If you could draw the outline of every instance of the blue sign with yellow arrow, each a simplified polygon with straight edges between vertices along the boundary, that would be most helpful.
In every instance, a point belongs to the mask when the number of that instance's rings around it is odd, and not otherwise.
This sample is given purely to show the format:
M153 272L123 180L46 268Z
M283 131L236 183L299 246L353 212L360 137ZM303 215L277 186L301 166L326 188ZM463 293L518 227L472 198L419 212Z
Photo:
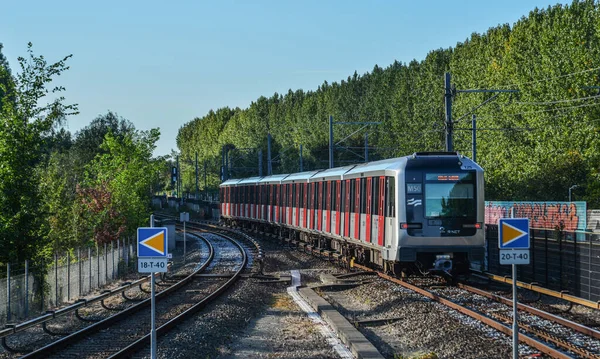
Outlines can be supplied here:
M529 223L529 218L503 218L499 220L499 239L498 241L500 249L530 249Z

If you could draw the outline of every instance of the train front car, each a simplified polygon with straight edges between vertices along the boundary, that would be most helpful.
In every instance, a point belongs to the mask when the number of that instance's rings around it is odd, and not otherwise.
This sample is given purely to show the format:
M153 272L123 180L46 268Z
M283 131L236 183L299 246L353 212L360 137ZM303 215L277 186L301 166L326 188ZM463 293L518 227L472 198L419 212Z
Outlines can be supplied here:
M434 270L453 275L467 273L470 262L483 263L485 253L484 248L484 184L482 168L470 159L452 152L431 153L417 153L407 157L403 174L398 175L400 192L399 204L403 207L399 214L399 230L397 260L404 271L408 264L414 264L421 272Z

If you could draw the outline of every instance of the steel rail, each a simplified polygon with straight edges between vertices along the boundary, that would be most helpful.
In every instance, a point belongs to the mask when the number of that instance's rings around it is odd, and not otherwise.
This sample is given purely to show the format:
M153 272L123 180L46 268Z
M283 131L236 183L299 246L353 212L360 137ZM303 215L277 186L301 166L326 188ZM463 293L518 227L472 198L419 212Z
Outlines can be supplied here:
M248 256L243 246L233 238L220 234L223 237L228 239L238 247L242 254L242 263L240 267L229 280L226 281L223 285L203 299L156 329L157 337L162 336L177 325L202 309L208 304L221 295L239 279L248 262ZM110 356L111 359L132 357L131 356L135 353L150 343L150 333L144 336L120 351Z
M7 328L0 331L0 338L4 338L8 336L28 329L38 324L41 324L85 307L100 301L103 301L113 295L123 293L127 290L135 286L140 285L149 280L149 276L132 282L127 282L123 285L112 290L106 291L95 297L88 299L78 299L75 303L57 310L49 310L45 314L21 323L15 324L6 324Z
M517 286L523 288L539 293L543 294L568 301L577 304L585 306L591 308L596 309L600 309L600 301L596 302L588 300L569 294L565 291L560 292L551 290L538 285L534 282L535 283L528 283L520 281L517 281ZM489 279L503 283L512 284L512 278L509 276L501 276L486 272L475 272L476 274L481 275Z
M537 336L542 338L548 342L554 343L556 345L564 348L579 355L584 358L589 359L600 359L600 356L585 349L575 345L564 339L548 331L541 328L538 328L529 324L519 320L518 322L519 328L520 328ZM505 314L499 313L492 313L491 315L507 323L512 323L512 317Z
M598 339L600 339L600 331L590 328L580 324L544 311L521 303L517 303L517 308L521 310L542 318L564 326L591 337ZM506 305L512 305L512 300L471 286L460 283L459 282L458 287L466 290L472 293L480 295Z
M106 328L115 323L128 317L129 316L150 305L152 299L148 298L120 312L73 333L23 356L22 358L45 358L50 354L82 339L93 333ZM214 257L214 249L211 243L203 238L209 246L209 256L200 268L185 278L157 294L155 299L160 300L189 282L192 281L195 275L205 270L212 261Z
M426 290L377 271L379 277L400 285L457 311L473 318L509 336L512 336L512 329L497 321L492 319L485 315L465 307L451 300L438 295ZM537 349L543 353L549 355L554 358L567 359L572 357L561 351L555 349L531 337L518 332L518 340ZM376 272L375 270L358 264L353 264L353 267L368 272Z

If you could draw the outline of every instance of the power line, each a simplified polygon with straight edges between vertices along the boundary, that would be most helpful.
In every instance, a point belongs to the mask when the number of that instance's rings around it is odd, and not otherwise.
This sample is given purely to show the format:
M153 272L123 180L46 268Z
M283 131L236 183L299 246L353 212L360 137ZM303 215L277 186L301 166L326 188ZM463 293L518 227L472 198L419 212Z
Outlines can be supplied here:
M534 111L522 112L514 114L503 114L503 116L517 116L533 114L540 113L556 111L563 111L580 108L589 107L600 105L600 102L595 102L597 103L579 105L575 106L562 107L553 109L539 110ZM478 119L489 119L494 118L498 119L503 117L498 117L480 116L482 117L478 117Z
M598 68L587 69L589 70L584 70L567 74L554 77L550 77L542 79L536 80L520 83L515 83L508 85L500 85L499 87L507 88L508 87L514 88L515 87L548 81L558 79L569 77L581 74L590 72L599 71L600 67L596 67Z
M523 105L549 105L561 103L567 103L587 100L600 98L600 95L596 95L592 96L589 96L581 98L569 99L541 102L514 102L514 104Z

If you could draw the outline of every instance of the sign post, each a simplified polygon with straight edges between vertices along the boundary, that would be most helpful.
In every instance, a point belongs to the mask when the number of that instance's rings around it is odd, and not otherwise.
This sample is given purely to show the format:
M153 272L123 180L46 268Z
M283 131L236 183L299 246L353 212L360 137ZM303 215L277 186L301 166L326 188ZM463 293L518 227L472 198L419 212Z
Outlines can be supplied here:
M183 222L183 242L184 247L183 256L183 262L185 265L186 259L186 222L189 221L189 213L187 212L181 212L180 215L180 221Z
M512 265L512 277L513 281L512 285L513 297L513 324L512 328L513 334L513 359L518 359L518 332L517 293L517 272L516 265L525 264L530 264L530 252L529 219L525 218L504 218L499 220L499 232L498 241L500 252L500 265Z
M155 272L167 272L167 228L163 227L139 227L137 231L138 261L138 272L143 273L150 273L151 279L151 358L156 359L157 351L157 346L155 322Z

